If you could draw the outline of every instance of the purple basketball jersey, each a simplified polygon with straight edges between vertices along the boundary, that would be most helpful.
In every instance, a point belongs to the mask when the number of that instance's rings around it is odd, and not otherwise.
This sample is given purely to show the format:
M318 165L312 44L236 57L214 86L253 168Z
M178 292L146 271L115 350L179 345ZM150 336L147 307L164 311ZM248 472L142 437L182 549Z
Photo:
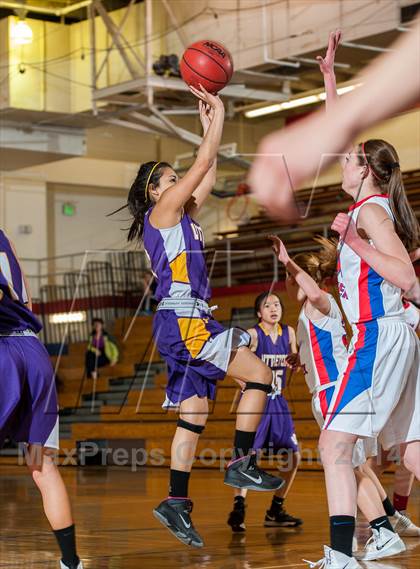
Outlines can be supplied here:
M286 375L287 367L285 361L290 352L289 330L287 325L278 324L278 336L276 342L273 341L269 333L264 330L262 324L257 324L255 328L258 338L258 344L255 353L272 371L273 375L273 380L272 384L273 392L281 393L282 389L284 389L286 384Z
M36 333L40 331L42 327L39 321L31 311L26 306L28 298L21 269L9 241L4 232L0 230L0 334L5 334L29 329Z
M207 301L211 296L211 292L204 253L204 238L202 228L185 212L180 222L173 227L161 229L154 228L148 220L152 209L150 209L145 216L143 240L145 249L151 263L152 270L157 280L157 289L154 297L159 301L163 298L197 298Z

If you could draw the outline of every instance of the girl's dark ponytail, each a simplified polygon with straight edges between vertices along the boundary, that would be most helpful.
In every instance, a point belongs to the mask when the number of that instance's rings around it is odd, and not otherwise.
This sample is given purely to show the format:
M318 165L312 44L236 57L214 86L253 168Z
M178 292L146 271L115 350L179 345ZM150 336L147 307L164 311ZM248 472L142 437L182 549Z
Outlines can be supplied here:
M420 238L420 230L418 221L408 201L404 186L401 172L399 168L392 169L392 172L388 184L388 190L390 205L395 219L396 231L401 240L409 251L415 249L419 246Z
M153 161L142 164L130 189L127 202L128 208L133 218L133 220L129 229L127 241L141 240L143 236L144 224L144 219L147 212L153 205L149 192L149 188L150 184L156 186L158 185L164 169L172 166L165 162L156 162Z

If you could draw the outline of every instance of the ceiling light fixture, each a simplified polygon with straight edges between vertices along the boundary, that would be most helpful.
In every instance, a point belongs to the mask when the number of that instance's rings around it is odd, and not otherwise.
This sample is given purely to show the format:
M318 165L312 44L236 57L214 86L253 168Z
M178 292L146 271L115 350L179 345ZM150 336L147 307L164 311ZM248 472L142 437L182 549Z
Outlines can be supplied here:
M16 22L12 23L11 32L11 39L15 45L20 45L31 44L33 40L33 33L31 28L27 22L23 19L20 19Z
M249 110L244 113L247 118L255 118L270 114L279 112L324 101L326 98L326 92L293 99L277 104L273 104ZM353 85L345 86L337 89L337 94L342 95L351 91L360 86L362 84L360 83Z

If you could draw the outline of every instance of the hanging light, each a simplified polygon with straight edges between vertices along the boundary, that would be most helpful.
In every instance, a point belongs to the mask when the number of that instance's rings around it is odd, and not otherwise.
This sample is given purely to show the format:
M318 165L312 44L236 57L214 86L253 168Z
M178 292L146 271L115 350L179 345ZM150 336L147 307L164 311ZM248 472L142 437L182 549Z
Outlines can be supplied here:
M279 103L255 108L244 113L247 118L254 118L273 113L275 113L290 109L317 103L326 99L326 92L321 92L321 93L293 99ZM347 93L355 89L361 85L361 82L353 85L348 85L337 89L337 94L340 95Z
M23 45L32 43L33 39L33 33L31 28L27 22L23 19L20 19L12 24L11 33L11 39L15 45Z

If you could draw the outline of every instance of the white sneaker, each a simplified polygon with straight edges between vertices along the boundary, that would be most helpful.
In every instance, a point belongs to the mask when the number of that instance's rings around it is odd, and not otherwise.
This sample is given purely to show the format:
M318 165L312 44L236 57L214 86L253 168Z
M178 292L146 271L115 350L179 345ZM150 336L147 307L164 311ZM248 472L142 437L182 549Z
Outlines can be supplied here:
M403 537L420 537L420 528L413 523L408 516L398 511L393 515L395 516L390 517L390 521L396 533Z
M364 561L369 561L391 556L398 554L406 550L405 544L401 539L398 534L391 531L386 528L381 527L379 530L372 528L372 535L367 542L365 546L365 549L356 555L357 559Z
M60 569L69 569L69 567L60 560ZM84 569L82 561L80 561L77 567L77 569Z
M324 546L324 558L323 558L316 562L312 562L305 559L302 560L309 564L310 569L318 568L321 569L362 569L362 567L354 557L350 557L325 545Z

